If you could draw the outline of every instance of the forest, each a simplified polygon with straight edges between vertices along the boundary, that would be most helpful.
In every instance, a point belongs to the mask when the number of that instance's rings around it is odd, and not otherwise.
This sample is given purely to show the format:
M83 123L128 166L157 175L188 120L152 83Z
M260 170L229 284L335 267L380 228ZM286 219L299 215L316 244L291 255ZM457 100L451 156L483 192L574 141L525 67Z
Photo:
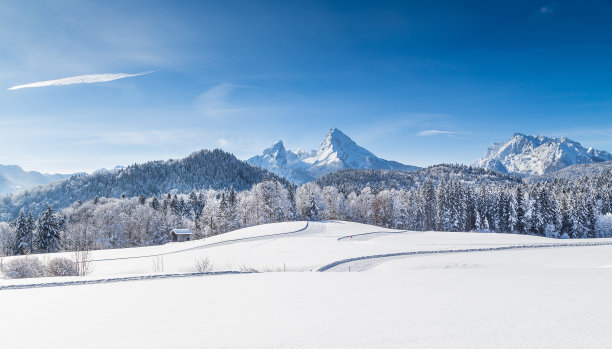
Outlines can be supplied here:
M333 185L320 186L316 181L295 187L285 181L265 180L245 190L225 189L209 189L184 193L167 193L158 195L111 198L99 197L85 201L77 201L68 207L55 212L51 206L43 210L36 219L32 213L23 208L15 221L0 223L0 253L8 255L91 249L121 248L162 244L170 240L169 232L174 228L188 228L193 230L199 239L254 225L295 220L344 220L398 229L420 231L454 231L529 234L557 238L595 238L612 236L612 172L571 180L556 180L527 183L513 177L497 179L486 173L484 179L471 175L466 166L451 167L444 175L422 176L399 187L392 185L387 187L373 179L373 171L350 171L351 180L347 180L341 188ZM389 174L378 173L386 179Z

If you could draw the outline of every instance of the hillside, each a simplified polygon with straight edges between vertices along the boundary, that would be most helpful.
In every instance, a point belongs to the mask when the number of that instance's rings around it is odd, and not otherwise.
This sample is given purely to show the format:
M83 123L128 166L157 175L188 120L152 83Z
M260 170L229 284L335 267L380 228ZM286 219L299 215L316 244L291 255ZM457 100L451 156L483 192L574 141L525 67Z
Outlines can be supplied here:
M124 195L131 197L142 195L149 196L173 192L182 193L209 188L218 189L233 187L237 190L247 189L267 178L283 181L281 178L262 169L250 165L237 159L233 155L217 149L212 151L206 150L195 152L187 157L179 160L155 161L132 165L115 171L100 172L89 175L76 175L67 180L45 186L40 186L9 197L4 197L0 205L0 220L7 220L15 217L21 208L32 211L37 215L47 204L56 209L64 208L77 201L85 201L100 197L120 197Z

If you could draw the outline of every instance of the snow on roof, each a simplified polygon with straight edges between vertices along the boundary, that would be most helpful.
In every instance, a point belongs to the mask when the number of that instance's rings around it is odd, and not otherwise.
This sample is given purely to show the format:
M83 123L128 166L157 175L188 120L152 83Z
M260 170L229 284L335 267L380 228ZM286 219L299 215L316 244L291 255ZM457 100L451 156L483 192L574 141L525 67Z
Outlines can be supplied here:
M174 229L173 228L172 233L175 233L177 235L190 235L194 233L189 229Z

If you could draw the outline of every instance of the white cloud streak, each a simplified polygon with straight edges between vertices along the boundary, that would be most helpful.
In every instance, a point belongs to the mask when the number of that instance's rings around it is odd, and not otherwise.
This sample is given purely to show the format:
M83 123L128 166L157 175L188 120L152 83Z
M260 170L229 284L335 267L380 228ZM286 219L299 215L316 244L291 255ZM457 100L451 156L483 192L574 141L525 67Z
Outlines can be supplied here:
M424 130L417 133L418 136L425 136L444 135L450 135L457 134L457 132L440 130Z
M153 72L144 72L142 73L131 74L119 73L93 74L70 77L60 79L43 81L13 86L7 89L10 90L16 90L26 88L31 88L53 86L61 86L79 84L86 84L106 82L131 77L142 76Z
M245 108L241 108L234 105L228 101L230 95L234 90L238 86L230 83L221 83L207 90L197 97L195 101L196 109L202 114L207 117L214 118L232 116L242 111L245 111Z

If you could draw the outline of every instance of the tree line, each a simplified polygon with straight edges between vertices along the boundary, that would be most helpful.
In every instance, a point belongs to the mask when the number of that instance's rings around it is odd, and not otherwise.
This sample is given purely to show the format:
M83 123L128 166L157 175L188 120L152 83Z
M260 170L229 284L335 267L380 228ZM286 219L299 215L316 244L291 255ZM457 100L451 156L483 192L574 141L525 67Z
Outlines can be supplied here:
M4 255L70 250L121 248L162 244L170 241L169 232L174 228L191 228L199 239L254 225L295 220L345 220L391 228L421 231L468 231L528 234L557 238L592 238L612 236L612 171L592 178L531 183L519 181L498 181L485 184L448 177L438 181L426 180L418 185L407 188L378 189L366 186L359 190L343 192L334 186L320 186L316 183L308 183L298 187L274 180L266 180L242 191L209 189L185 194L171 193L158 196L148 196L113 198L97 198L83 202L79 201L56 213L49 206L35 221L32 214L22 211L14 222L0 224L0 250Z

